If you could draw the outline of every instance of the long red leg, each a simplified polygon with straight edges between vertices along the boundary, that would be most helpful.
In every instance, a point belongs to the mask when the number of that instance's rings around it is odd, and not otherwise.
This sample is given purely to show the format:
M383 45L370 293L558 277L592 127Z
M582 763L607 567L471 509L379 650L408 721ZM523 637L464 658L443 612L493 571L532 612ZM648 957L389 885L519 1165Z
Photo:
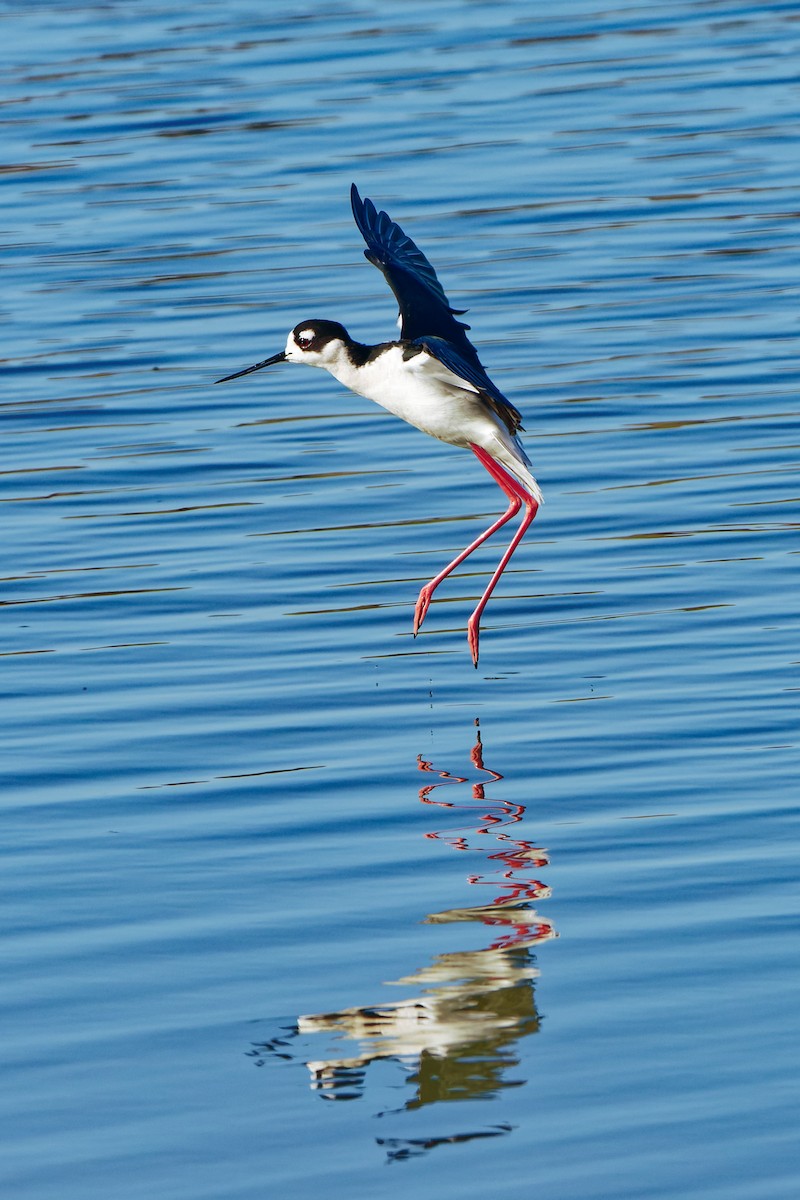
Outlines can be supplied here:
M501 559L468 623L468 639L474 666L478 666L480 619L484 609L494 589L510 559L538 511L538 503L506 469L479 446L472 444L471 448L481 462L512 502L505 519L507 520L513 511L518 511L521 505L525 505L525 513L515 534Z
M515 536L503 557L469 622L468 635L474 666L478 664L479 621L484 608L510 558L536 514L539 505L524 489L520 483L482 448L472 444L471 448L482 464L489 472L509 499L509 506L505 512L460 553L433 579L421 589L415 608L413 632L416 637L428 610L432 596L438 585L478 547L512 518L525 505L526 513Z
M510 504L505 513L494 522L428 583L421 589L416 604L414 617L413 634L416 637L428 610L432 596L439 584L479 546L519 511L522 501L521 497L505 492L509 496Z
M426 613L431 602L431 597L440 584L444 580L478 547L495 533L522 508L522 500L515 496L502 516L487 529L466 548L441 570L437 576L423 587L417 597L414 613L414 637L418 634Z

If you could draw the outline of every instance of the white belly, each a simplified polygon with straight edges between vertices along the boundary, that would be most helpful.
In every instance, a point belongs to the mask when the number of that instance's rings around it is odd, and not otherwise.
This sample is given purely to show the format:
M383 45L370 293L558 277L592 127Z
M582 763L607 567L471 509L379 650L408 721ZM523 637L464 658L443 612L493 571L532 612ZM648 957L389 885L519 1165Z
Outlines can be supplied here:
M348 363L337 364L333 374L349 389L368 398L429 435L458 446L468 446L482 429L486 432L496 427L496 418L482 403L478 394L429 355L420 353L404 361L401 347L394 346L358 369Z
M359 368L355 367L345 356L324 366L348 389L373 401L430 436L462 448L478 445L511 470L538 498L540 490L529 470L530 463L519 441L485 402L479 393L425 351L404 359L402 347L394 345Z

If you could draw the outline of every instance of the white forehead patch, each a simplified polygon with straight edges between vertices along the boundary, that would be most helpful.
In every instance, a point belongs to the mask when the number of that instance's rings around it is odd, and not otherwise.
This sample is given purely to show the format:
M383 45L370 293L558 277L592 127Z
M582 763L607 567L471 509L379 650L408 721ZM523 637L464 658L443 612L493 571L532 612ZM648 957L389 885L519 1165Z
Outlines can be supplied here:
M313 341L316 332L312 329L302 329L296 336L298 341L302 340Z

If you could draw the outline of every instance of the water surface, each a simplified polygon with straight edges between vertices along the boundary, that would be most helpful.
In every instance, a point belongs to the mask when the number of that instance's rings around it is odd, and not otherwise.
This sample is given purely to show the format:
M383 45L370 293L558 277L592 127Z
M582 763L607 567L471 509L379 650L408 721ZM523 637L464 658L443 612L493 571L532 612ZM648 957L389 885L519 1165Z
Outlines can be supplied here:
M5 4L0 12L7 57L0 205L4 238L2 642L4 1187L18 1198L359 1197L511 1195L530 1187L562 1200L797 1196L796 899L798 740L798 142L800 22L795 4L568 2L551 15L514 1L309 6L143 2L130 5ZM365 341L392 337L395 304L379 273L365 262L347 200L351 180L402 223L430 256L499 387L520 407L546 502L487 609L477 673L466 649L465 622L502 550L490 541L441 587L418 640L410 632L417 589L502 509L502 497L471 457L426 439L315 372L281 368L216 388L214 378L282 349L288 328L307 316L335 316Z

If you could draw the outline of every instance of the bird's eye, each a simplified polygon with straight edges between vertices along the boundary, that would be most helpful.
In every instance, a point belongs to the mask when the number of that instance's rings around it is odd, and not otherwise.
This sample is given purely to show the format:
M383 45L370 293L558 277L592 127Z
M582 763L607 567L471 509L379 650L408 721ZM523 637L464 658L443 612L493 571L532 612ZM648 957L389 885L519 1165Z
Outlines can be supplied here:
M308 331L304 331L296 335L295 340L299 348L305 350L310 348L314 340L313 333Z

